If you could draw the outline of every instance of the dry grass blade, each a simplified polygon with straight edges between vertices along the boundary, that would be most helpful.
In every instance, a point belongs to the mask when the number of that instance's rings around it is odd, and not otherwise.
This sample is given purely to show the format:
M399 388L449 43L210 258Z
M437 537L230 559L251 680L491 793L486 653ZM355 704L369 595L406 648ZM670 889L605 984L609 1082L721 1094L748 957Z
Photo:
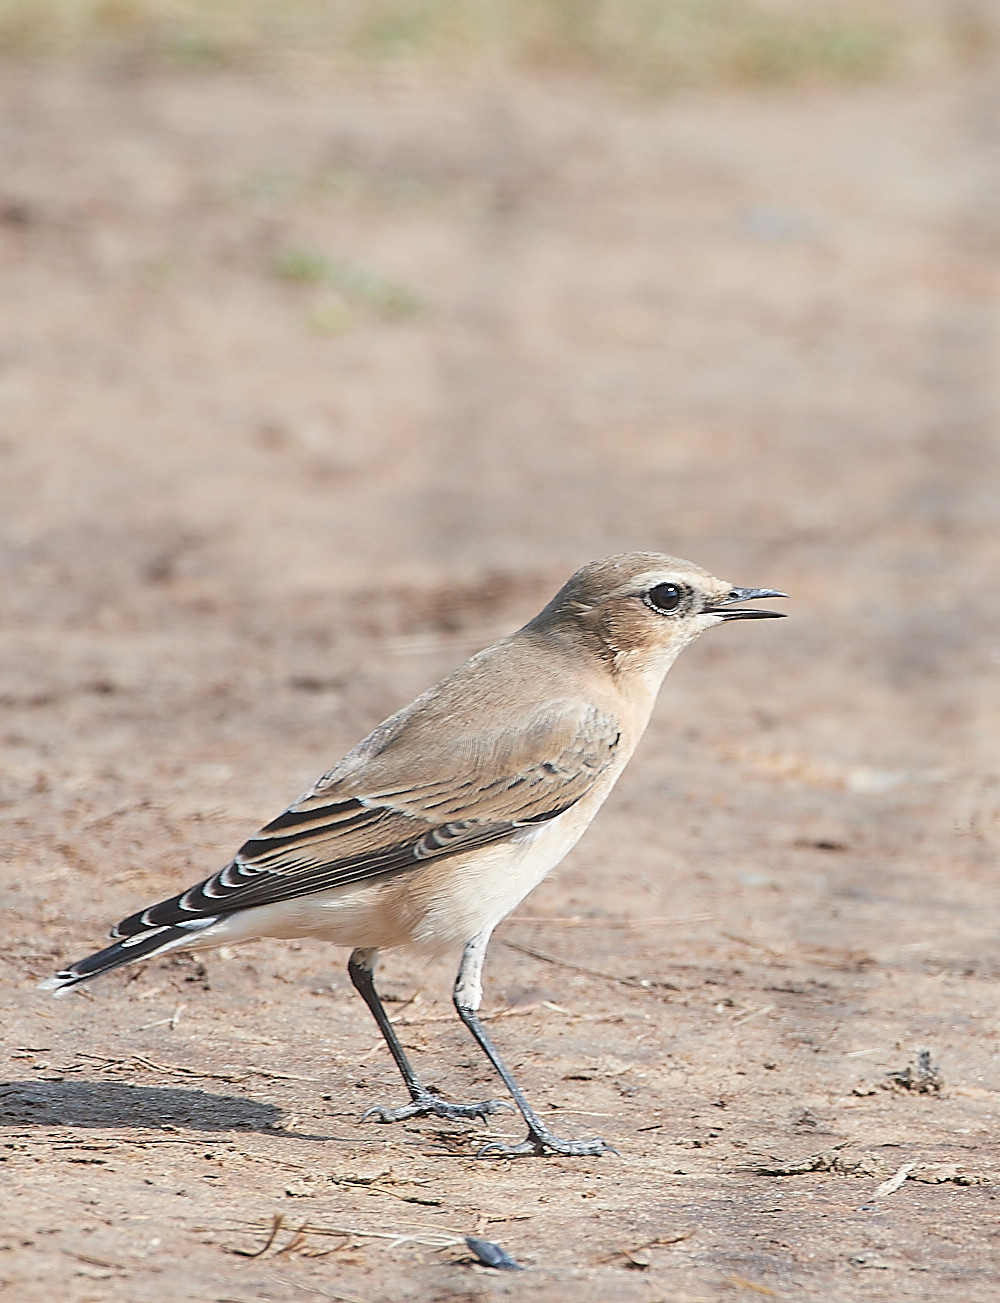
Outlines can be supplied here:
M661 927L670 926L686 926L694 923L710 921L716 916L712 913L704 912L682 918L671 916L659 916L628 918L588 918L577 916L556 917L552 916L513 915L506 921L506 925L517 924L549 924L563 927L594 928L635 928L653 926Z
M272 1247L283 1224L284 1220L283 1214L278 1213L273 1216L268 1236L262 1248L256 1251L250 1251L239 1249L227 1250L235 1255L251 1259L262 1257Z
M569 1011L558 1008L546 1000L535 1004L520 1006L510 1006L480 1015L481 1021L490 1021L526 1015L533 1013L543 1006L564 1013ZM415 1026L434 1023L451 1023L455 1021L455 1013L446 1014L430 1014L412 1018L398 1015L390 1019L391 1024L399 1026Z
M775 1007L772 1003L767 1005L761 1006L746 1013L733 1020L733 1026L739 1026L754 1018L764 1015L773 1011Z
M106 1067L137 1067L165 1074L235 1083L242 1081L251 1074L275 1079L315 1083L318 1079L300 1074L283 1073L249 1064L244 1069L229 1073L209 1072L182 1065L163 1064L141 1053L121 1058L114 1058L80 1051L79 1057L95 1061ZM80 1064L63 1067L60 1071L79 1071L84 1066Z
M727 1283L739 1288L766 1296L778 1298L782 1297L779 1291L767 1286L761 1285L739 1276L732 1275L725 1278Z
M162 1064L141 1054L132 1056L135 1062L151 1070L167 1074L230 1082L238 1082L246 1073L232 1074L225 1074L205 1072L183 1065Z
M181 1014L186 1006L182 1003L177 1005L172 1015L140 1026L136 1029L138 1031L151 1029L160 1026L169 1025L171 1030L175 1030L179 1023Z
M110 1261L74 1251L65 1249L61 1251L68 1256L78 1261L87 1265L108 1269L120 1272L124 1270L121 1265Z
M297 1281L295 1288L309 1294L314 1294L322 1298L332 1300L336 1303L366 1303L366 1301L355 1296L320 1288L314 1285L308 1285L301 1281ZM271 1279L275 1283L287 1288L287 1281L274 1275Z
M640 1269L645 1269L649 1264L637 1259L636 1255L654 1248L668 1247L675 1244L683 1242L693 1237L696 1233L696 1228L686 1232L670 1236L658 1236L639 1244L617 1250L598 1259L598 1263L603 1264L614 1262L623 1257L627 1259L629 1263Z
M245 1072L279 1080L285 1080L298 1081L310 1083L315 1083L318 1079L308 1076L297 1074L283 1073L261 1068L253 1065L248 1065Z
M281 1248L277 1250L275 1256L280 1257L286 1255L290 1255L298 1251L305 1245L307 1237L306 1233L308 1225L308 1221L304 1221L300 1227L294 1232L286 1244Z
M438 1230L419 1225L408 1226L404 1223L390 1229L368 1229L355 1226L309 1224L309 1234L342 1238L366 1238L385 1241L390 1249L407 1243L433 1249L441 1249L464 1243L463 1235L453 1230ZM257 1221L230 1228L234 1230L259 1230L263 1229ZM275 1214L280 1219L283 1225L283 1214ZM240 1256L259 1256L259 1254L244 1254ZM267 1247L274 1243L272 1238Z
M884 1197L894 1194L901 1188L908 1178L911 1172L918 1164L914 1161L901 1166L893 1175L879 1185L873 1193L873 1198Z
M538 950L533 947L526 946L501 938L500 943L506 947L541 961L607 982L634 989L650 992L658 989L677 990L675 986L670 983L606 973Z

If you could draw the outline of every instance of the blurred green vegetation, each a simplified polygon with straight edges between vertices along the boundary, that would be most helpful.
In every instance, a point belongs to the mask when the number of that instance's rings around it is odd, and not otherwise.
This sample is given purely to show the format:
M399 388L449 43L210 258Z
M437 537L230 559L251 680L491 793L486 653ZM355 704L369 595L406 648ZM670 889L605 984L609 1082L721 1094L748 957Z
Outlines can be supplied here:
M0 0L0 55L21 59L81 54L190 67L265 65L290 58L356 63L443 60L461 68L481 63L586 71L649 90L691 84L874 77L899 68L964 57L992 39L994 5L988 0L715 0Z
M331 257L321 250L312 247L292 246L279 251L272 260L272 271L280 278L303 285L329 287L334 293L323 299L312 311L309 318L315 327L327 333L338 333L350 323L353 307L367 307L385 320L402 321L422 315L425 309L424 301L411 289L377 272L353 262Z

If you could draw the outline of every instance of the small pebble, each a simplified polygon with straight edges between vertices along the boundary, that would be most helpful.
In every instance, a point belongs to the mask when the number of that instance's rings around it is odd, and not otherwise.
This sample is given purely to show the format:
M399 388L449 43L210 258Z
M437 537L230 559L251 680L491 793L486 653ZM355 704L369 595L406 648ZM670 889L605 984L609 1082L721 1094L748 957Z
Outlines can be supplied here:
M512 1259L500 1245L490 1241L471 1236L465 1236L465 1244L482 1265L499 1270L524 1270L522 1266Z

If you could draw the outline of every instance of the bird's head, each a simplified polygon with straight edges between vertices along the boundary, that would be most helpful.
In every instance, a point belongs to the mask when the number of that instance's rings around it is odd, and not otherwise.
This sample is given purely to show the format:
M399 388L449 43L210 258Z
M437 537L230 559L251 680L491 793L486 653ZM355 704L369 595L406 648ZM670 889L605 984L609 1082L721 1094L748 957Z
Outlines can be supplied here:
M780 612L742 606L746 601L787 596L773 589L739 588L682 559L654 553L627 553L594 562L577 571L529 626L552 636L586 640L594 646L617 674L662 677L682 649L705 630L724 621L780 617Z

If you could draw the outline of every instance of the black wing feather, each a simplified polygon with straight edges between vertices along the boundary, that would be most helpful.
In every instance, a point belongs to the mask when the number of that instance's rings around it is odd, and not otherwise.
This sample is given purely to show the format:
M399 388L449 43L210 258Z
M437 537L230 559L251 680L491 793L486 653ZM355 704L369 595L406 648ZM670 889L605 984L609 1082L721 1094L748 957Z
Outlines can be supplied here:
M261 852L262 833L249 841L227 867L184 892L137 913L119 923L111 935L118 938L134 935L148 928L173 925L208 915L221 916L242 909L291 899L415 867L430 858L442 858L507 838L520 827L556 817L564 810L555 809L520 823L508 822L494 824L460 821L429 827L424 820L376 809L368 812L374 824L389 815L418 828L405 840L339 859L312 858L305 852L293 858L283 855L279 872L269 866L267 850ZM251 861L243 857L251 848L257 858Z

